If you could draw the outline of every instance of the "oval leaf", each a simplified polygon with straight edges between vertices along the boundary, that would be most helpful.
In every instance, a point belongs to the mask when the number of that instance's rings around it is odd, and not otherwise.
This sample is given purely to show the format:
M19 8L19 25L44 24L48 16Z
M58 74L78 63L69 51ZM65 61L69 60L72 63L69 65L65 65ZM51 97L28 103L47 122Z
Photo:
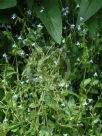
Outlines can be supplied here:
M17 2L16 0L0 0L0 9L5 9L10 8L16 6Z
M61 43L62 31L62 23L61 12L59 8L59 5L57 0L53 0L53 3L52 0L42 0L41 5L42 6L40 6L35 3L35 10L37 14L47 29L50 34L56 42L60 44Z

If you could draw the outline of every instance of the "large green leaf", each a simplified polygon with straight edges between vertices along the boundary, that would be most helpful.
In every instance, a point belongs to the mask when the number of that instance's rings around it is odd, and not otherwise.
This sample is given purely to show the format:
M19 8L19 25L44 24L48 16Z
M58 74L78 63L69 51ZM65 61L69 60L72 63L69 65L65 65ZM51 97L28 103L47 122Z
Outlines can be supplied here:
M96 15L92 17L87 21L86 22L87 25L90 33L90 36L94 37L92 36L96 36L97 31L98 27L98 20L96 19Z
M10 8L16 6L17 2L16 0L0 0L0 9L5 9Z
M102 0L81 0L80 9L78 17L77 23L80 23L80 17L83 17L84 18L83 22L87 21L87 20L93 16L98 10L102 8Z
M59 8L58 1L59 0L52 0L54 1L50 0L42 0L41 3L42 6L40 6L36 4L35 4L34 8L35 6L35 10L37 14L47 29L50 34L56 42L60 44L61 43L62 31L62 23L61 12Z

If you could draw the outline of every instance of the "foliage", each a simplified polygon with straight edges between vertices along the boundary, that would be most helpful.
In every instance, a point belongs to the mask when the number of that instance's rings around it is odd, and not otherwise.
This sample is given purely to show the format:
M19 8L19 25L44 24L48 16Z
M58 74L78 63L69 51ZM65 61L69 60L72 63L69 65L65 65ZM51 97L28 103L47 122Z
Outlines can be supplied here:
M24 6L26 3L26 7L34 10L38 16L44 24L49 32L56 42L60 44L61 43L62 31L62 25L61 10L60 6L63 1L57 0L48 0L50 1L44 0L27 0L22 2L16 1L18 0L13 0L8 2L8 0L1 0L0 3L0 9L6 9L11 7L15 7L16 12L19 11L21 15L23 14ZM80 5L80 10L78 14L77 21L77 23L84 22L86 22L88 20L99 11L102 7L102 1L98 0L85 0L87 1L81 0ZM97 24L93 22L96 20L96 15L95 17L91 22L90 27L92 24L93 28L93 29L90 29L91 33L95 32L94 29L94 24L97 28ZM76 0L71 0L75 3L78 1ZM68 0L65 0L65 4L67 1ZM53 9L52 11L52 7L53 5ZM12 10L8 12L8 13L12 11ZM69 0L68 3L70 3ZM2 14L1 15L2 17Z
M99 23L98 30L94 36L90 36L88 26L83 22L75 25L77 18L78 13L80 10L79 4L77 4L77 0L73 1L65 1L59 4L59 8L62 15L62 37L60 45L55 42L48 34L45 27L47 25L44 17L40 17L39 13L37 13L41 19L36 17L33 5L34 0L27 0L27 5L29 9L26 6L24 2L17 1L17 7L10 9L6 9L1 12L8 11L9 16L8 17L9 21L5 23L5 21L1 22L0 27L0 96L0 136L69 136L101 136L102 134L102 74L102 24L100 20ZM42 15L47 16L53 14L47 10L47 14L43 13L43 7L41 8ZM48 19L49 25L52 20ZM43 26L42 21L45 24ZM51 30L53 25L51 24ZM22 7L26 7L25 9Z

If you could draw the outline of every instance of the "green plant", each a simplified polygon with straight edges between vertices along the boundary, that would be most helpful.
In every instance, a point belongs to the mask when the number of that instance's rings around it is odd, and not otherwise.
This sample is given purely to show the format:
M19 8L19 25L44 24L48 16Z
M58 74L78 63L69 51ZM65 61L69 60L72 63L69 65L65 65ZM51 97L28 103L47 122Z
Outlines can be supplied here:
M37 15L41 20L46 27L51 36L53 37L56 42L60 44L61 43L62 33L62 23L61 10L60 5L63 5L64 2L69 4L71 3L66 1L50 0L49 2L45 0L38 0L40 1L32 0L29 1L27 0L23 2L20 2L16 0L9 1L9 2L6 0L1 0L0 3L0 9L6 9L8 8L15 7L15 9L13 10L14 9L9 10L8 14L9 13L10 13L15 10L16 12L20 12L21 15L23 15L24 6L26 3L26 7L31 9L35 11ZM91 27L90 31L93 33L95 32L94 27L94 26L97 27L97 21L95 24L94 21L96 21L97 14L96 14L102 7L102 2L99 0L98 2L95 0L89 0L84 1L84 0L79 1L73 0L74 3L80 2L80 8L77 19L77 23L85 22L89 20L93 15L95 17L90 20L92 21L89 21L89 28ZM2 20L5 20L8 21L5 19L9 17L6 14L4 19L2 16ZM1 11L1 17L2 15L2 10ZM52 9L53 6L53 11ZM98 16L100 16L99 14ZM92 24L92 28L91 26ZM84 14L85 13L87 14Z
M50 25L52 30L53 23L52 25L50 21L51 15L48 19L49 9L53 15L50 7L46 10L47 14L43 13L44 8L41 4L41 11L39 13L40 9L37 4L36 7L33 7L33 0L27 0L27 6L25 2L17 1L17 5L15 8L2 10L2 12L9 11L8 14L10 14L9 18L8 18L10 22L1 21L0 28L0 88L0 136L83 136L102 136L102 116L101 112L102 104L102 81L101 83L102 75L102 49L101 45L102 43L102 39L101 35L102 27L100 20L99 22L100 26L97 32L94 36L90 36L88 27L86 24L90 19L86 21L79 24L74 24L76 23L79 5L79 0L71 1L66 1L59 3L59 7L57 7L58 12L62 12L62 23L63 21L62 33L63 37L62 37L60 45L55 42L48 34L45 27L42 22L47 25L45 21L47 20ZM37 15L39 15L40 19L36 17L34 9L37 10ZM23 7L30 7L28 8L24 9ZM45 19L44 15L48 17ZM61 6L63 7L61 10ZM42 21L41 23L40 18Z

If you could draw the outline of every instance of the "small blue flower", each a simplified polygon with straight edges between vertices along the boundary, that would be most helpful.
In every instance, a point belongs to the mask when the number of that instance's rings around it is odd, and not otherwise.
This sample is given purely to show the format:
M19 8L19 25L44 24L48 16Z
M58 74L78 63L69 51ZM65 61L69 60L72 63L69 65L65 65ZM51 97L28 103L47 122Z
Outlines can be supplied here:
M63 136L68 136L68 134L63 134Z
M18 40L22 40L22 37L20 36L19 35Z
M80 17L80 20L81 22L85 20L84 19L83 17Z
M3 56L3 58L7 58L7 54L5 53L1 56Z
M76 27L79 32L81 29L80 25L77 25Z
M77 58L77 61L80 62L80 58Z
M65 43L65 37L62 41L62 43Z
M77 3L76 8L80 8L80 4L78 4Z
M33 12L29 9L27 12L28 15L31 15L32 13Z
M14 20L15 18L16 20L16 16L17 17L15 13L14 13L11 18Z
M94 77L97 77L98 75L96 71L94 74Z
M13 101L14 100L17 100L18 96L16 94L12 96Z
M44 7L42 7L40 11L40 13L43 13L44 11Z
M17 47L16 44L13 44L12 47L15 48Z
M82 32L84 32L82 33L86 35L87 34L87 30L85 29L84 28Z
M32 47L35 47L35 43L32 43Z
M44 27L40 24L38 24L37 27L42 29Z
M80 42L78 40L76 44L78 46L80 46Z
M92 59L88 62L92 64L93 64L93 60Z
M69 27L73 29L75 28L75 25L73 24Z

